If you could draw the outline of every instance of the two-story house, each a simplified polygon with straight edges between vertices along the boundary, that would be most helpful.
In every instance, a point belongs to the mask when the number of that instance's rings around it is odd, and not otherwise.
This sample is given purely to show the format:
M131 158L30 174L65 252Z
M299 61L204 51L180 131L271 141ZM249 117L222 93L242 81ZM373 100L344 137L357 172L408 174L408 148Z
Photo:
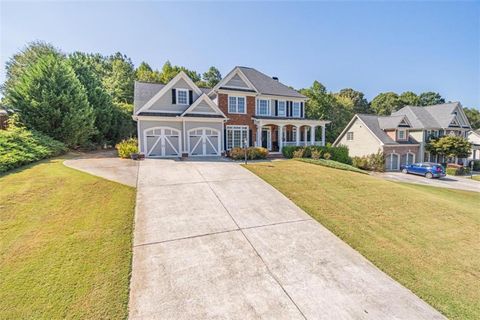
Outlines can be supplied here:
M385 166L386 170L393 171L399 170L401 165L424 161L437 162L457 161L459 159L445 159L440 156L429 153L426 149L426 145L431 138L446 135L456 135L465 137L471 128L460 102L447 103L423 107L413 106L406 106L388 116L382 116L359 114L355 115L336 140L333 145L348 145L350 156L363 156L382 151L385 155L386 162Z
M200 88L182 71L166 85L153 83L135 82L134 105L134 118L137 122L139 149L148 157L213 156L219 156L234 147L253 146L263 146L273 153L280 152L284 145L325 145L325 126L329 121L305 119L305 103L307 98L279 81L277 77L270 77L252 68L236 67L213 88ZM321 128L321 140L316 142L316 131Z

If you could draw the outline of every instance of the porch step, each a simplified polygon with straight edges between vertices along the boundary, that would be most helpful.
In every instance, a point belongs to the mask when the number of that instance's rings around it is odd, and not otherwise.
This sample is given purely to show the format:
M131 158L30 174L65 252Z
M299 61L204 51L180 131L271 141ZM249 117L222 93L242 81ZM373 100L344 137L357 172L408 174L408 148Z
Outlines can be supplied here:
M284 158L283 154L281 153L269 153L267 156L268 159L280 159Z

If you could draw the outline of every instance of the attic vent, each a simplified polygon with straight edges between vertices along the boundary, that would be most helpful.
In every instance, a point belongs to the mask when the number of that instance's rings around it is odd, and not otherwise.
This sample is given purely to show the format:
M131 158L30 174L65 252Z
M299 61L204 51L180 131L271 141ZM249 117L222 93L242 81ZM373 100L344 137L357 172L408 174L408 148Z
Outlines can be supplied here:
M276 81L279 81L278 77L274 76L271 78Z

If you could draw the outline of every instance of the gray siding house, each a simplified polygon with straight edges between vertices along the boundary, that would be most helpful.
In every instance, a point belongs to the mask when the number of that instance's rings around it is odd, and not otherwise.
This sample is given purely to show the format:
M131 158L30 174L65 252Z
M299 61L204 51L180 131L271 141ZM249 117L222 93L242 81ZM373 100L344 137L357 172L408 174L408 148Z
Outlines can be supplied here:
M253 68L243 67L236 67L213 88L200 88L182 71L167 84L135 82L134 95L134 111L133 118L137 123L139 150L148 157L220 156L233 147L243 147L246 141L247 146L263 146L273 153L280 152L285 145L324 145L325 126L329 121L305 119L305 103L307 98L279 81L277 77L270 77ZM316 132L321 127L322 141L315 141Z

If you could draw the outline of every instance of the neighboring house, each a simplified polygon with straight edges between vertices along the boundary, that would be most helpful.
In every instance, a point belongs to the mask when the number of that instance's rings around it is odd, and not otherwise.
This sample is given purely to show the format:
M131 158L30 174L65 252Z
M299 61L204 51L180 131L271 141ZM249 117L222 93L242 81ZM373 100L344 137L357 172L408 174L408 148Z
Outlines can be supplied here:
M285 145L325 145L325 126L329 121L305 119L305 103L307 98L296 91L279 82L277 78L272 78L252 68L236 67L212 89L200 88L182 71L166 85L135 81L134 106L133 119L137 121L139 148L147 157L212 156L219 156L234 147L243 147L245 142L249 146L262 146L269 149L272 153L280 152ZM320 142L315 141L317 127L321 128L322 138Z
M445 162L453 159L445 159L437 155L430 154L426 149L426 145L431 138L446 135L455 135L466 137L468 132L471 128L467 118L459 102L455 102L424 107L406 106L389 116L380 116L359 114L355 115L333 144L336 145L346 145L349 149L350 156L363 156L382 151L385 155L386 160L385 169L391 171L399 170L401 165L424 161L439 162Z
M480 129L469 131L467 137L469 141L472 145L472 151L470 157L469 155L469 160L476 160L480 159Z

